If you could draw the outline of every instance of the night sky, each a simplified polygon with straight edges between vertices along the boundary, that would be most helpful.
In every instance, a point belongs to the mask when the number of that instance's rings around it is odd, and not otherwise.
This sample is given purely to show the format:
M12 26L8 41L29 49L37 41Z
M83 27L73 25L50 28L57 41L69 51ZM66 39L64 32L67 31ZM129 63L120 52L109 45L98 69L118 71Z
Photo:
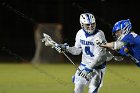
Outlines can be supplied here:
M0 0L0 33L1 31L0 36L1 37L0 42L0 61L3 60L9 59L14 60L15 58L12 59L12 57L10 53L12 52L24 57L25 59L29 59L29 60L33 57L35 52L34 31L35 23L59 23L63 25L63 32L62 32L64 39L63 37L63 42L67 42L71 47L74 44L76 32L80 29L79 16L82 13L86 12L90 12L94 14L96 19L97 24L97 28L103 30L108 41L113 41L111 34L112 27L114 23L120 20L126 19L130 19L131 23L132 23L133 29L136 33L140 34L139 30L140 28L139 23L140 25L140 12L139 14L140 7L139 3L132 0L131 1L125 0L116 1L112 0Z

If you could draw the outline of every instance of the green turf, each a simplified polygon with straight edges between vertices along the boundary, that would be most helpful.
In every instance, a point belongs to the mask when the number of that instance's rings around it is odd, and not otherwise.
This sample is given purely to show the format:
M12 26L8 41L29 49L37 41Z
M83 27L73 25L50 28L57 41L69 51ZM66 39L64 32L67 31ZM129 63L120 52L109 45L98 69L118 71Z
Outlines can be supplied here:
M38 65L34 66L30 64L0 64L0 93L73 93L74 84L71 82L71 77L75 72L75 68L72 66L74 65L66 64L59 64L55 65L53 64L48 64ZM120 65L108 65L107 68L106 74L104 80L104 86L101 88L100 93L140 93L140 69L138 68L134 65L130 66ZM87 93L87 87L84 92L85 93Z

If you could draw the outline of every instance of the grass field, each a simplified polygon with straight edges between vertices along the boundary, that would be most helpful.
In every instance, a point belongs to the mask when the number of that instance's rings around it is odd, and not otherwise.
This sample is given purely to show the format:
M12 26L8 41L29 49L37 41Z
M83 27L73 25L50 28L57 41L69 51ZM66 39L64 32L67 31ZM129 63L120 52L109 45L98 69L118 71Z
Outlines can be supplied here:
M71 82L71 77L75 72L75 68L72 66L74 65L66 64L56 64L58 65L50 64L37 65L25 64L0 64L0 93L73 93L74 84ZM104 86L101 88L100 93L140 93L140 69L138 68L134 65L108 65L107 67L106 74L104 80ZM86 86L84 93L87 93L88 88Z

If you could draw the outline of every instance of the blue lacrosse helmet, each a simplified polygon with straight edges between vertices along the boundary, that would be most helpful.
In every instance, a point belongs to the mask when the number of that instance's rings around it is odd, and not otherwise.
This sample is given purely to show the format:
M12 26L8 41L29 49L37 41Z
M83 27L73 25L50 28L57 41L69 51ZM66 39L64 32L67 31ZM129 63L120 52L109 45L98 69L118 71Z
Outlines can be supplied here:
M120 37L116 37L115 32L116 34L116 32L121 30L122 32L122 33L121 37L127 35L130 31L132 27L131 23L129 19L125 20L123 20L116 22L112 30L112 34L115 40L116 38L116 40Z

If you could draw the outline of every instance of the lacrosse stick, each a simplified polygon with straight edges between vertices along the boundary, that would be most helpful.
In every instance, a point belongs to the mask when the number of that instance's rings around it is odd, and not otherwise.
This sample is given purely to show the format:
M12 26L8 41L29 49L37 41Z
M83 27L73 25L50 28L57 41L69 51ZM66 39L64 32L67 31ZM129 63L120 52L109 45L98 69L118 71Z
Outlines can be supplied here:
M54 47L58 44L52 40L50 36L44 33L43 34L44 38L40 40L42 40L42 42L45 42L45 46L50 46Z
M135 63L139 63L139 61L131 55L132 54L127 53L128 57ZM114 60L118 61L122 61L123 59L123 57L119 56L114 56ZM114 50L114 51L118 53L118 51Z
M63 54L75 67L80 73L81 71L79 68L72 60L60 47L56 47L59 45L54 41L53 41L51 37L47 34L43 33L43 37L45 38L41 39L43 43L44 42L45 42L45 46L52 46L52 48L55 48L59 53L63 53ZM85 77L86 80L89 81L89 78Z
M128 52L128 56L136 63L139 63L139 61L130 54Z
M60 47L57 47L58 44L54 41L52 39L48 34L44 33L43 32L43 37L45 38L41 39L43 43L44 42L45 42L45 46L51 46L51 47L56 49L59 53L63 53L66 58L73 64L78 71L81 71L78 67L71 59L64 51L62 51Z
M113 56L113 59L116 61L123 61L123 57L119 56Z

